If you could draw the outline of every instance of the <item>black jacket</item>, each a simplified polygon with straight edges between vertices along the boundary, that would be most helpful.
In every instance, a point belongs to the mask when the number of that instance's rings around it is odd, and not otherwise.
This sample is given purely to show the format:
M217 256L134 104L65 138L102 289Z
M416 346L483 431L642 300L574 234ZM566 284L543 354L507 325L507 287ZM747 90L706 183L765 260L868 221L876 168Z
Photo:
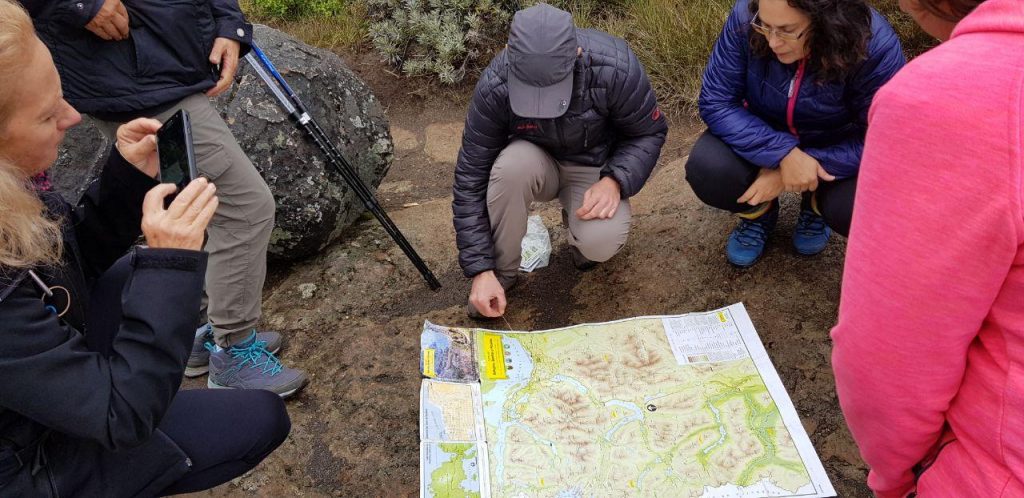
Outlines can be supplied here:
M114 152L99 181L89 188L77 207L70 206L56 193L40 194L52 215L63 219L65 250L62 266L32 270L48 287L68 289L69 299L48 303L67 312L61 317L46 308L41 289L27 270L0 267L0 472L0 496L87 496L92 497L153 496L186 473L191 465L183 451L156 428L179 387L194 336L206 263L206 254L195 251L134 248L130 254L130 274L120 303L108 303L104 309L90 309L89 291L95 280L129 249L140 234L142 196L156 183L135 169ZM99 322L108 321L119 315L121 324L109 357L89 350L82 332Z
M243 57L252 43L252 26L246 22L236 0L122 0L129 13L130 37L123 41L104 41L85 28L102 6L104 0L21 0L32 16L39 36L50 49L62 80L65 98L80 112L102 116L111 113L136 113L170 105L186 97L212 88L220 77L208 60L214 39L221 36L241 42Z
M624 199L640 192L655 166L668 130L666 119L659 109L647 75L633 52L623 40L600 31L586 29L576 32L582 52L576 63L573 94L569 108L562 117L554 119L528 119L514 115L510 107L507 86L508 62L505 50L498 54L480 77L469 110L455 172L453 209L460 264L467 278L494 268L493 245L486 204L486 195L491 168L499 153L514 139L523 139L539 145L555 158L601 168L601 176L611 176L619 183Z

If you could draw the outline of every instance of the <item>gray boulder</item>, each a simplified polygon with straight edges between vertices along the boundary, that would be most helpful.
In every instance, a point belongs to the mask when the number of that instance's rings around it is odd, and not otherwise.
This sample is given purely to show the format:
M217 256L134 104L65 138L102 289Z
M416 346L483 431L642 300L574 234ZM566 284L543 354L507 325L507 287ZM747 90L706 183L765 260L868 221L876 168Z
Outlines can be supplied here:
M294 260L315 254L337 238L364 210L362 203L351 189L326 161L318 148L292 123L251 67L242 60L235 87L215 100L215 105L269 186L277 202L276 221L269 251L271 259ZM393 145L383 108L367 86L333 53L306 45L277 30L259 24L255 29L254 38L309 109L311 113L367 185L375 190L389 169L393 158ZM110 145L88 121L68 134L53 174L56 185L69 198L76 198L97 170Z

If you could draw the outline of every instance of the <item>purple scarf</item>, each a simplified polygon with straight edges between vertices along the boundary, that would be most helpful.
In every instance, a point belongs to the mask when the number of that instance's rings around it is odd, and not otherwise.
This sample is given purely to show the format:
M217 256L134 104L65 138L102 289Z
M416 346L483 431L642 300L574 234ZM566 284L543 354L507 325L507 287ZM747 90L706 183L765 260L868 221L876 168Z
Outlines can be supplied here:
M48 192L53 191L53 186L50 179L48 173L44 171L32 177L31 181L35 189L40 192Z

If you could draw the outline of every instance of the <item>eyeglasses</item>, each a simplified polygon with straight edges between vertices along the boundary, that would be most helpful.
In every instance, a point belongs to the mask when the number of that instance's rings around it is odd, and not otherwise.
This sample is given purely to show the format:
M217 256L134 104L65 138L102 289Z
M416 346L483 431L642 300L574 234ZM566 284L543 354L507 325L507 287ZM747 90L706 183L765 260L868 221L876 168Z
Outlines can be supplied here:
M800 39L809 32L810 27L806 28L798 33L786 32L773 27L769 27L764 25L759 22L758 13L755 13L753 20L750 23L751 27L757 32L770 40L772 35L786 41L796 41Z

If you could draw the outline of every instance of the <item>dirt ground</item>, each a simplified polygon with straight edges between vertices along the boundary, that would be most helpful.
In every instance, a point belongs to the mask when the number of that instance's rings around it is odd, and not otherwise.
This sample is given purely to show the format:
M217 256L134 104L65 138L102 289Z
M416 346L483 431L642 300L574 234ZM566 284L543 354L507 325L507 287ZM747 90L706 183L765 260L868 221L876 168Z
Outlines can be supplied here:
M274 268L264 294L265 327L283 332L288 340L281 359L310 373L311 385L288 402L293 428L289 439L259 467L237 480L196 496L417 496L419 491L418 373L419 335L424 319L447 325L479 326L464 315L469 283L459 269L451 219L450 190L469 90L412 90L413 83L367 68L371 63L353 62L387 107L396 146L396 162L377 193L380 200L444 285L440 292L430 292L413 267L372 217L366 216L337 243L309 261ZM836 239L822 255L810 259L796 256L789 243L798 208L798 198L784 198L782 219L764 259L751 270L737 270L725 262L724 246L735 219L701 204L684 182L684 160L701 129L695 119L676 117L657 170L643 191L633 199L634 225L626 248L612 260L587 273L576 272L568 254L557 202L534 206L551 231L554 248L550 266L527 276L511 294L507 320L515 329L544 329L637 316L702 311L743 301L841 497L870 496L864 483L866 472L842 418L834 390L828 333L836 318L845 243ZM186 383L191 388L202 386L206 378ZM506 328L502 321L484 325L493 328Z

